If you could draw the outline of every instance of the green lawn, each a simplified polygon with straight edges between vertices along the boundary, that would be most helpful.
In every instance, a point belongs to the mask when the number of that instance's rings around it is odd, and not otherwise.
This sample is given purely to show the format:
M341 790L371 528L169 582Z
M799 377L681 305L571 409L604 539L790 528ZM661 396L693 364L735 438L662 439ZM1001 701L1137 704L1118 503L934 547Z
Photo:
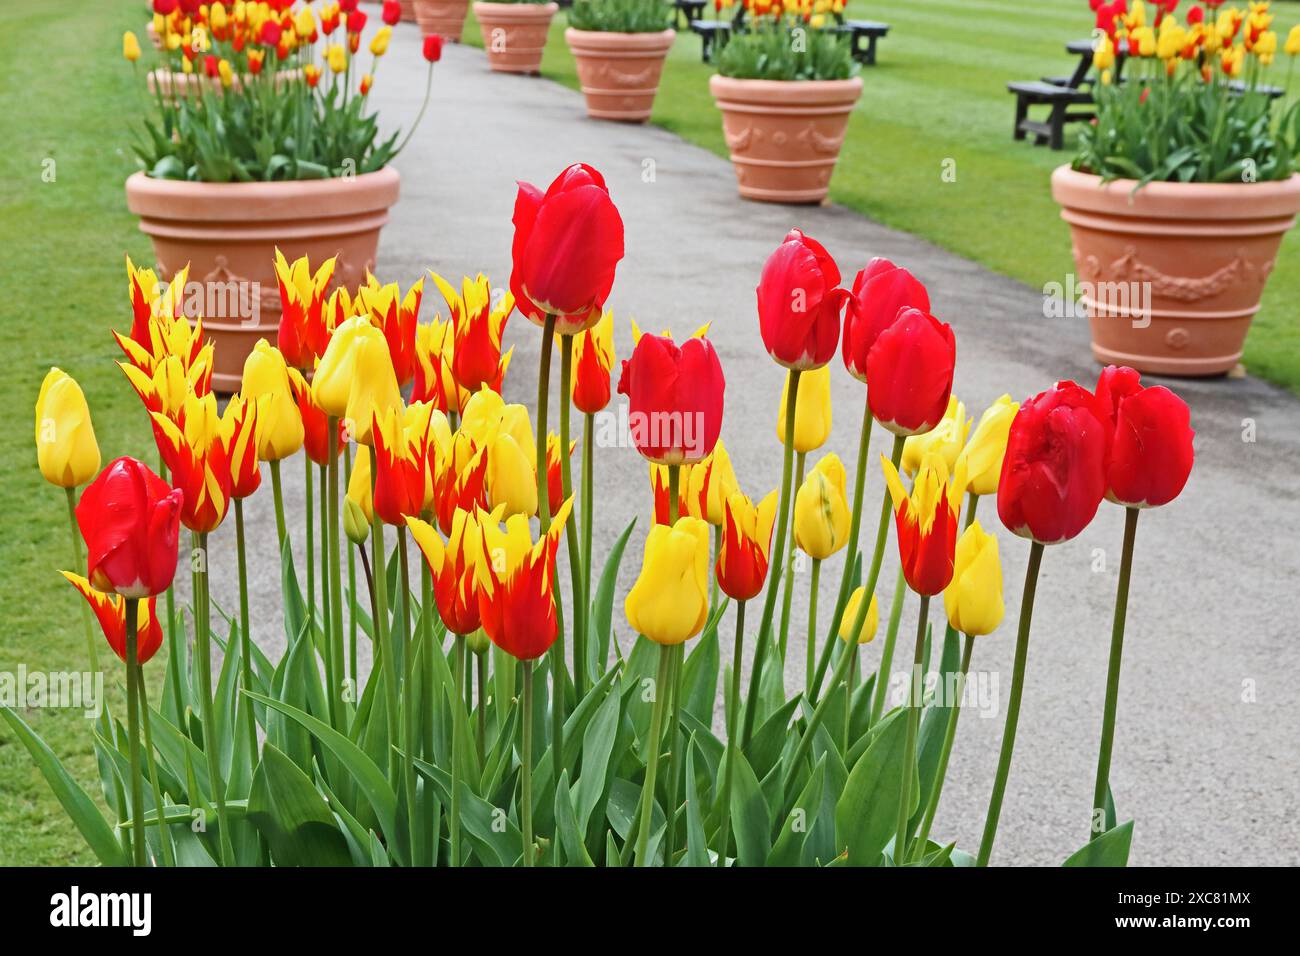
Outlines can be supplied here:
M878 45L878 65L861 71L865 83L832 184L831 199L884 224L911 232L1038 289L1074 270L1068 232L1048 189L1051 170L1072 157L1073 134L1068 134L1066 151L1056 152L1011 140L1013 100L1004 88L1007 81L1070 73L1077 61L1063 50L1067 41L1089 36L1093 20L1086 0L922 0L888 3L877 0L850 0L848 15L890 22L892 30ZM1300 392L1300 272L1300 236L1293 231L1285 242L1248 341L1244 360L1250 372ZM706 85L713 68L700 62L700 38L683 31L670 54L651 121L725 157L720 118ZM542 74L577 89L574 66L563 37L566 16L561 11L552 25ZM1300 5L1274 3L1275 25L1281 37L1300 19ZM956 182L941 180L941 168L946 160L956 160ZM464 34L470 43L481 44L479 26L470 22ZM1279 84L1286 75L1285 62L1274 69Z
M0 179L7 185L0 193L0 354L4 355L3 403L12 416L0 434L0 599L0 672L85 669L86 653L76 594L55 571L72 566L64 494L43 481L35 465L33 410L41 379L56 363L79 380L90 401L105 462L128 452L152 461L155 454L139 404L113 360L119 353L106 328L130 326L122 253L148 262L150 245L126 210L122 184L130 169L126 125L140 86L121 57L121 31L142 26L142 3L106 3L101 0L50 0L0 5L0 107ZM27 754L7 729L0 729L0 866L95 862ZM30 710L24 715L93 795L100 796L90 743L91 724L76 710ZM110 668L109 705L120 713L124 698L119 668ZM161 654L148 671L155 681L162 675ZM101 663L118 663L105 646L100 652Z
M114 365L117 350L104 329L129 324L122 253L148 262L149 245L126 210L121 184L133 167L125 144L142 85L120 57L121 32L141 28L141 4L78 0L0 5L0 135L0 176L8 186L0 195L0 352L7 360L1 395L13 418L0 435L0 604L0 671L82 668L85 655L77 597L54 570L71 565L63 495L42 481L35 465L31 411L45 370L56 363L78 378L90 399L105 461L127 453L153 461L153 448L137 400ZM831 196L881 222L913 232L1037 287L1071 269L1067 234L1047 191L1047 174L1064 156L1010 141L1011 101L1002 88L1006 80L1061 72L1070 66L1060 45L1087 32L1089 17L1084 0L1040 0L1032 4L987 0L931 0L909 4L854 3L850 11L891 21L894 31L881 45L881 65L865 72L865 86ZM0 865L94 862L26 753L5 729L0 729ZM1300 332L1287 302L1300 300L1299 239L1289 237L1246 352L1250 370L1300 390ZM706 88L711 69L699 62L698 38L679 36L656 104L655 122L724 155L720 122ZM34 710L24 715L92 793L98 795L87 721L72 711ZM543 71L563 83L577 85L557 17ZM120 674L112 669L110 706L122 707ZM940 181L941 162L956 159L957 183ZM1277 11L1283 30L1298 18L1291 6ZM163 674L162 654L147 672L154 682ZM466 36L476 42L479 30L471 21Z

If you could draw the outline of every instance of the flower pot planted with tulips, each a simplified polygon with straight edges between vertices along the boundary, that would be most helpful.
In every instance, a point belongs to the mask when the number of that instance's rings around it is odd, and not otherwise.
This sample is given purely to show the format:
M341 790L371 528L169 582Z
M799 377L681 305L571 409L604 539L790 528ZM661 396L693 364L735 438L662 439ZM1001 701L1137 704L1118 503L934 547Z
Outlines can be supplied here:
M469 5L469 0L414 0L414 10L416 19L424 36L437 35L453 42L460 42Z
M491 2L473 2L474 15L479 24L490 70L501 72L531 74L539 74L542 57L552 19L559 5L551 0L498 0Z
M1052 193L1070 227L1073 250L1091 326L1093 354L1101 364L1122 363L1153 373L1195 376L1223 374L1235 368L1281 242L1300 209L1298 106L1274 95L1269 69L1280 49L1268 3L1252 3L1249 9L1192 5L1183 22L1159 4L1147 8L1140 0L1126 13L1104 4L1099 24L1105 32L1093 60L1099 75L1096 123L1082 128L1076 160L1052 173ZM1129 53L1122 85L1111 82L1116 47L1123 40ZM1289 58L1300 53L1300 29L1293 29L1284 46Z
M675 9L664 0L577 0L569 12L569 26L564 36L574 58L588 113L592 118L639 122L649 120L664 63L676 35L671 26Z
M399 177L391 163L414 129L382 139L367 99L400 11L395 2L383 5L384 22L363 47L367 16L354 1L330 4L316 14L305 4L178 5L174 0L157 0L153 27L161 40L160 67L150 74L154 114L146 118L134 148L143 169L126 180L127 203L153 241L159 275L166 282L187 265L195 286L184 293L197 300L190 311L205 313L208 332L219 346L212 384L221 393L238 390L243 361L260 337L274 336L280 317L273 264L277 248L320 261L334 257L336 281L355 288L374 265L379 233L399 192ZM141 56L135 36L127 33L123 52L134 67ZM425 48L431 65L441 48Z
M126 711L102 714L92 739L111 822L14 709L0 710L104 864L560 866L985 865L992 854L1016 741L1037 575L1047 547L1074 539L1108 499L1127 512L1094 790L1080 786L1077 865L1124 865L1134 824L1118 823L1108 781L1138 514L1178 496L1193 466L1187 405L1127 368L1107 368L1094 391L1065 381L1020 404L1003 395L974 424L953 392L955 333L931 313L928 290L905 269L877 258L846 287L831 253L795 228L758 268L756 339L787 375L775 421L783 469L779 489L754 488L724 449L727 375L704 327L683 339L632 330L616 391L627 398L630 443L648 464L648 508L594 559L592 520L599 484L592 425L614 395L615 319L604 306L623 260L623 221L599 171L577 163L543 189L521 182L515 200L510 292L494 302L489 279L433 280L444 302L420 322L423 282L328 290L335 262L280 261L282 317L277 346L262 340L244 362L239 393L221 410L211 392L214 347L183 295L184 272L164 286L130 264L131 329L116 336L158 446L160 473L128 457L102 470L86 397L69 375L52 368L36 400L37 465L65 493L75 533L67 578L90 606L83 614L92 669L98 669L92 615L124 668ZM1001 541L974 517L987 495L1006 530L1031 540L1004 737L981 845L966 851L931 833L958 729L962 678L1003 617ZM257 548L278 549L286 648L278 661L264 655L265 622L250 616L245 557ZM536 405L504 400L502 330L516 309L541 335ZM861 441L846 461L827 449L837 351L848 374L861 381ZM275 537L245 528L243 500L267 488L274 499ZM188 530L193 601L187 613L172 594L180 525ZM783 686L790 628L807 627L808 653L799 687ZM301 454L308 491L301 511L283 500L281 467ZM901 564L887 609L876 590L892 527ZM646 524L636 582L622 594L619 569L640 519ZM902 703L886 701L894 659L911 651L912 684ZM238 582L238 612L211 614L211 576ZM150 701L140 672L165 646L163 693ZM876 424L893 435L891 456L872 462L868 444ZM213 536L234 534L236 562L211 562ZM810 587L808 622L790 621L791 589ZM935 665L955 697L924 692L924 661ZM859 649L885 630L880 667L867 673ZM915 643L897 649L905 605L916 611ZM796 550L813 562L808 585L794 580ZM731 668L721 669L723 634L732 635ZM719 696L725 733L713 731ZM288 531L301 522L306 548Z
M785 203L816 203L824 201L846 132L850 114L863 89L847 40L835 31L829 16L840 0L805 0L784 6L763 0L745 0L746 19L744 27L733 30L718 56L718 73L710 78L710 90L723 116L724 133L742 198Z

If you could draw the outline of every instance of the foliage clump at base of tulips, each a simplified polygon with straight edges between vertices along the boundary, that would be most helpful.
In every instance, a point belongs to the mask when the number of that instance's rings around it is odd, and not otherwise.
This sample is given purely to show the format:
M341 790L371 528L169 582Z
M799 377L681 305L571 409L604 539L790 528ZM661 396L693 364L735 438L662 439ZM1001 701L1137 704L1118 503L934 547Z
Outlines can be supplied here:
M734 28L723 42L718 58L718 72L724 76L738 79L797 80L846 80L857 73L857 65L853 60L848 38L835 30L834 16L843 10L842 0L800 0L782 5L771 0L745 0L746 18L739 28Z
M569 23L575 29L587 31L636 33L658 32L671 28L675 13L673 5L664 0L575 0L568 13Z
M1251 2L1248 8L1191 5L1184 24L1164 3L1153 3L1152 23L1147 20L1147 5L1138 0L1128 9L1122 2L1102 3L1094 0L1099 37L1093 60L1099 82L1093 92L1097 106L1095 123L1082 126L1074 168L1102 176L1105 180L1134 179L1141 185L1153 181L1212 183L1271 181L1291 177L1300 159L1300 102L1274 98L1269 87L1269 70L1280 48L1268 2ZM1284 43L1284 53L1292 60L1300 51L1300 27L1294 27ZM1123 49L1123 82L1115 82Z
M156 116L146 117L134 150L149 177L220 183L313 179L357 175L387 166L405 144L399 132L380 138L377 113L368 110L368 96L402 10L396 0L383 4L383 24L368 41L369 69L362 70L362 40L368 17L355 0L327 3L317 12L295 0L239 0L233 3L155 0L152 28L158 43L157 66L149 76ZM440 55L440 40L423 48L430 67L424 102L411 130L418 124L428 103L433 63ZM141 47L134 33L124 35L123 54L134 66L141 58Z
M845 289L835 259L815 240L793 229L762 266L757 289L758 338L788 376L775 423L783 461L780 488L749 497L721 441L727 380L705 326L684 340L637 330L616 386L628 401L631 442L649 465L647 531L639 574L615 615L617 579L636 521L609 544L602 570L593 566L594 418L613 400L614 319L605 307L623 252L623 221L598 170L574 164L545 189L518 185L510 292L495 298L487 276L435 282L447 311L421 323L424 282L332 288L334 263L277 260L283 316L276 345L261 341L245 364L241 391L221 410L210 389L213 355L198 315L181 315L184 269L167 284L129 262L132 329L115 335L159 447L159 473L127 457L102 470L86 399L69 375L52 368L36 402L37 465L75 508L73 569L94 667L91 611L126 672L127 710L101 714L92 737L108 820L15 711L0 708L97 856L106 864L171 865L985 865L991 856L1015 742L1038 570L1046 548L1078 536L1107 498L1127 510L1095 791L1078 802L1090 839L1067 864L1124 864L1133 822L1118 823L1108 777L1137 515L1178 496L1193 466L1188 406L1128 369L1105 369L1094 391L1063 381L1020 404L1003 395L974 423L952 391L957 341L912 273L884 259L871 260ZM974 647L1003 623L1000 542L974 518L980 498L994 495L1001 524L1030 543L1002 750L978 855L932 836ZM265 624L250 617L245 556L265 538L244 533L243 500L261 489L264 462L274 497L286 649L278 661L264 655ZM503 400L503 327L516 310L542 333L536 407ZM848 373L866 385L854 473L825 444L830 433L830 366L838 350ZM859 647L874 639L883 616L876 588L892 526L900 560L878 671L861 674ZM893 435L892 455L882 460L879 520L862 552L871 430L877 424ZM885 707L903 608L919 607L906 698ZM180 525L188 528L193 601L188 616L172 595ZM807 625L789 620L796 549L812 561ZM802 688L783 686L789 630L805 625L809 645ZM210 576L237 579L241 606L224 627L211 613ZM300 515L284 506L281 466L300 457L307 495ZM233 513L237 562L214 567L208 542ZM150 703L140 669L167 646L162 697ZM931 661L956 696L925 691L924 661ZM844 553L838 585L819 586L823 561ZM731 668L721 667L722 627L734 627ZM357 647L369 644L375 666L361 672ZM305 526L306 548L293 545L289 522ZM713 730L719 693L727 732ZM549 381L558 348L558 395ZM574 408L582 435L569 439Z

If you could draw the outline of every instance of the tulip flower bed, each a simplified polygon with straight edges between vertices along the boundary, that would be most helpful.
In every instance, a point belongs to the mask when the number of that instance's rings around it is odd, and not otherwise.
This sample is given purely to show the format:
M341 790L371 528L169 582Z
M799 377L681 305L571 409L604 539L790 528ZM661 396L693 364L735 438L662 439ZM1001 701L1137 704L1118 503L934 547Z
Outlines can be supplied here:
M683 342L640 331L615 383L614 318L603 308L623 258L623 222L599 172L575 164L543 191L522 183L516 200L511 293L494 303L484 276L454 286L434 275L448 317L419 322L424 283L331 289L333 263L277 262L284 318L277 343L262 342L246 362L241 392L220 410L210 387L213 352L198 315L182 315L184 274L167 286L129 264L131 327L115 336L158 447L159 473L131 456L103 467L86 399L75 380L52 368L37 398L35 437L41 473L73 506L75 555L64 575L84 599L88 657L97 668L91 614L122 666L127 706L102 713L92 734L109 820L14 710L0 710L100 861L141 865L961 865L990 862L1014 748L1037 574L1046 547L1076 537L1108 498L1128 513L1096 782L1089 841L1070 863L1124 863L1133 824L1117 824L1107 785L1134 538L1139 510L1173 500L1193 467L1187 407L1164 387L1143 387L1130 369L1106 369L1094 392L1066 381L1020 404L1003 397L974 424L951 393L957 346L951 328L930 313L928 291L903 268L875 259L845 289L838 266L818 243L794 229L756 272L758 339L787 374L780 489L745 488L722 447L728 384L705 328ZM960 690L977 640L1003 623L999 539L974 517L979 498L992 495L1001 524L1030 548L1002 750L981 846L960 849L931 830L958 727ZM634 587L614 593L631 525L593 568L592 511L600 493L591 426L616 386L629 402L630 441L649 463L656 503ZM277 662L264 656L247 603L245 554L268 543L244 529L243 500L266 486L274 499L287 649ZM852 473L830 452L805 471L806 453L825 442L827 385L836 356L865 387L861 440ZM502 328L515 311L541 329L538 399L533 409L502 400ZM809 654L802 688L782 687L794 552L812 560ZM858 674L858 647L879 629L878 577L891 537L901 560L877 674ZM910 689L902 706L884 706L903 603L919 604ZM281 468L300 454L316 499L297 515L283 505ZM895 436L878 489L868 489L867 442L876 423ZM209 563L208 536L233 520L239 557L233 568ZM212 615L210 576L239 580L240 608ZM149 695L142 671L164 643L169 648L161 694ZM919 677L928 659L955 682L956 694L930 693ZM734 632L736 668L720 674L717 649L724 627ZM188 614L171 589L178 563L188 564L192 586ZM820 582L820 562L842 551L849 556L839 582ZM870 550L858 550L875 493L882 503ZM297 554L287 532L291 521L320 532ZM830 630L817 629L817 598L834 608ZM358 669L358 643L370 644L375 667ZM726 732L712 727L720 694ZM583 436L569 439L575 405ZM570 575L556 571L562 544Z

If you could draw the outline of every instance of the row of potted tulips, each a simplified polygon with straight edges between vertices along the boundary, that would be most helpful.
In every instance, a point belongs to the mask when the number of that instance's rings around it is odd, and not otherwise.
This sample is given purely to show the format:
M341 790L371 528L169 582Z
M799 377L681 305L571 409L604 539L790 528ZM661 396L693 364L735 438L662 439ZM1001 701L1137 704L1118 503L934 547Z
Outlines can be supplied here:
M684 341L638 331L617 383L633 422L691 422L690 428L631 427L631 441L649 464L655 507L638 578L623 600L632 646L614 639L615 580L635 521L611 545L599 578L593 566L594 416L612 401L613 320L604 306L623 255L623 222L598 171L575 164L545 190L519 185L509 295L494 304L482 277L456 288L436 277L449 317L419 322L423 284L330 288L333 263L277 262L284 313L277 346L263 341L245 363L240 392L221 411L211 390L213 351L198 315L181 315L183 276L167 285L131 267L132 330L116 336L158 444L161 477L140 461L121 457L102 471L86 399L70 376L51 369L36 404L40 471L66 492L76 526L73 582L86 598L127 675L127 713L101 716L93 739L112 825L16 712L2 712L103 862L147 864L529 865L960 865L989 862L1013 751L1037 576L1045 546L1073 539L1108 497L1128 513L1089 841L1073 863L1124 863L1132 824L1116 825L1107 783L1137 514L1180 493L1194 457L1187 407L1163 386L1145 387L1130 369L1107 368L1094 392L1065 381L1020 404L1001 397L974 427L951 392L956 357L953 330L931 314L927 290L905 269L874 259L847 289L828 251L794 229L765 262L756 288L759 337L788 378L778 423L783 449L782 485L755 504L745 493L721 442L727 381L705 328ZM976 857L930 838L957 726L958 700L924 694L919 672L927 658L961 683L977 637L993 632L1003 618L998 540L974 518L979 498L990 494L1006 529L1031 541L1003 744L984 835ZM249 616L242 500L260 488L264 461L270 476L281 556L286 652L273 663L258 646L263 626ZM835 354L866 389L853 483L833 452L803 468L829 434L829 374ZM542 331L536 408L504 402L502 329L515 309ZM795 547L813 560L805 685L790 695L782 684ZM877 422L894 436L873 548L859 554L871 431ZM901 560L879 670L860 678L858 646L873 639L881 617L876 587L892 523ZM884 706L897 633L909 590L919 606L910 690L902 706ZM180 525L191 533L193 655L173 593ZM215 633L208 582L212 573L237 576L241 603L223 639ZM719 627L734 604L735 650L724 696L725 739L712 728L720 678ZM303 450L308 501L301 516L284 508L279 463ZM207 541L234 512L237 568L212 568ZM162 700L151 708L140 670L166 644ZM582 413L580 489L570 470L572 406ZM550 433L552 346L560 349L558 433ZM821 562L844 551L839 586L820 586ZM930 600L942 593L947 626L942 640L929 629ZM566 626L557 556L564 538L570 575ZM358 668L357 642L370 642L374 668ZM301 520L308 545L297 553L288 523ZM824 633L815 606L823 595L834 612ZM763 595L757 629L745 608Z

